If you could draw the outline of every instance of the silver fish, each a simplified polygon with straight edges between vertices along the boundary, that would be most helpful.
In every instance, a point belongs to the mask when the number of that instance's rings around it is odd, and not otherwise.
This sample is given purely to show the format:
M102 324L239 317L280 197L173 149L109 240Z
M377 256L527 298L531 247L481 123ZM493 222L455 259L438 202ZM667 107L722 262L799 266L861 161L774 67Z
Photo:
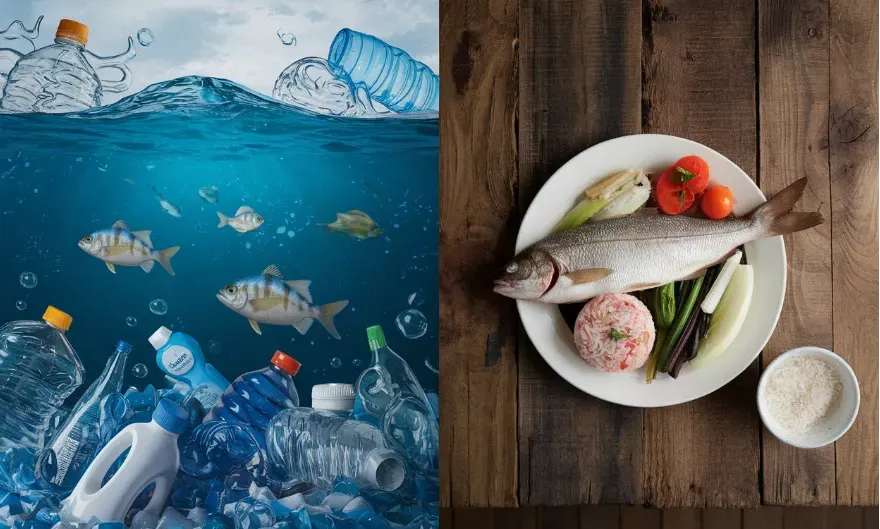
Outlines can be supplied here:
M218 204L219 200L218 195L218 188L215 186L207 186L199 188L198 193L201 198L205 201L212 204Z
M567 303L583 301L604 293L622 293L646 289L697 275L704 269L724 259L738 246L756 239L791 233L813 227L824 222L820 213L791 212L806 188L807 180L801 179L789 186L745 217L721 221L682 216L657 215L653 217L633 216L587 223L575 228L553 234L523 251L507 264L501 277L495 281L495 292L513 298L549 303Z
M149 274L155 262L159 262L170 275L175 275L169 260L180 250L179 245L160 251L153 250L150 237L151 231L130 231L123 220L119 220L112 225L111 229L97 231L84 237L78 242L78 246L87 253L105 262L106 266L112 273L116 273L115 265L126 266L139 266Z
M240 233L245 233L259 228L264 223L264 218L258 214L251 208L247 206L241 206L236 212L233 217L229 217L218 211L219 223L217 227L222 228L228 225Z
M152 189L163 210L170 215L177 218L182 217L182 213L179 207L164 198L164 196L161 192L157 191L155 187L151 186L151 190Z
M280 272L275 265L269 265L261 274L240 280L221 289L216 296L219 301L235 312L247 318L253 330L258 334L262 334L259 323L294 326L301 335L307 332L314 320L318 320L334 338L341 339L334 325L334 317L348 305L348 299L324 305L314 305L309 290L310 280L298 280L284 281Z

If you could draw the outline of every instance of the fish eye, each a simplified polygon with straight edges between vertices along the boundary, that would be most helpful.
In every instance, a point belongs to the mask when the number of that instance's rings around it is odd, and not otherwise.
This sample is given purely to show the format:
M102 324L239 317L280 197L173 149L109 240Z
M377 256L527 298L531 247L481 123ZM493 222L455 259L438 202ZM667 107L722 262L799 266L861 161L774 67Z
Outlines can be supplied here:
M263 222L263 217L258 215L256 218L257 221L259 222Z
M84 241L88 243L92 241L92 236L86 236L84 239Z
M515 262L511 262L505 268L506 272L510 273L514 273L518 270L518 266Z
M235 294L236 290L236 287L232 286L228 286L225 290L227 294L231 295Z

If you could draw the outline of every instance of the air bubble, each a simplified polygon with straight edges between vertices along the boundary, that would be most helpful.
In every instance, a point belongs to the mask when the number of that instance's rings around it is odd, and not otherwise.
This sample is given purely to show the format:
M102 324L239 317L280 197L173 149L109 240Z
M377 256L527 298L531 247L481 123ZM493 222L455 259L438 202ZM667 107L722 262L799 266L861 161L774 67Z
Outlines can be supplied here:
M341 367L342 363L341 359L337 357L333 357L335 358L331 358L330 362L329 362L331 367L336 368L337 368Z
M282 44L286 46L296 45L297 40L295 35L290 32L285 32L280 27L276 33L279 38Z
M137 324L137 319L132 316L128 316L125 321L127 326L131 327L135 327Z
M149 310L154 314L159 315L166 315L168 308L167 304L164 299L158 298L150 302L149 306Z
M395 320L398 329L405 338L412 339L416 339L425 335L427 331L427 320L424 314L419 310L410 308L399 313Z
M141 28L137 33L137 39L140 44L145 47L149 47L154 41L155 37L152 31L148 28Z
M143 363L138 363L133 366L132 371L133 376L139 379L145 378L148 374L148 370L147 366Z
M24 288L31 289L37 286L38 282L37 276L32 272L25 271L21 273L19 277L20 283Z
M20 311L24 311L27 307L27 303L23 300L17 300L15 304L16 308Z
M352 360L352 365L356 367L360 366L361 364L361 360L357 358L356 358Z

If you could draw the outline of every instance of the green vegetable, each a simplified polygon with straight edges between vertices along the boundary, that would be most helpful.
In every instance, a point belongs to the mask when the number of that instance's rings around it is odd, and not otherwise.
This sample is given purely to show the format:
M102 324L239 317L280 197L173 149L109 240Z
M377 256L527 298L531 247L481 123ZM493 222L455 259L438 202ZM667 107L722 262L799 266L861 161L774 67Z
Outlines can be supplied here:
M662 328L671 325L674 319L676 311L675 288L674 283L669 283L659 287L654 290L654 297L655 317L657 326Z
M609 332L609 338L615 341L618 341L622 339L631 337L629 334L623 333L613 328L611 328Z
M554 233L574 228L581 225L609 203L611 199L601 199L593 200L585 198L572 209L557 225L554 229Z
M647 364L646 381L649 385L653 381L656 376L658 364L658 359L660 352L664 345L668 330L666 327L662 327L656 332L655 341Z
M676 170L680 175L680 183L684 183L696 177L695 174L684 169L682 167L676 166Z
M658 359L658 364L661 372L668 372L670 355L685 327L695 306L700 293L702 284L704 277L699 278L689 281L690 287L687 296L681 308L678 312L667 336L660 356Z

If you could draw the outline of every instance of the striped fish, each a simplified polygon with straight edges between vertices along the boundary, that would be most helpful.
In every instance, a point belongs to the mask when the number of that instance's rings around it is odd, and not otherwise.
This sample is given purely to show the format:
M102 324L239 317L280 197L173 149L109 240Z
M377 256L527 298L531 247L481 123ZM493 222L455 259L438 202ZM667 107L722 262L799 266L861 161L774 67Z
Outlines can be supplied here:
M312 304L312 298L309 290L310 280L298 280L284 281L280 272L275 265L269 265L261 274L243 279L224 287L216 296L221 303L248 319L251 326L257 334L262 334L259 323L294 326L300 334L306 334L314 320L318 320L334 338L340 339L333 318L349 304L348 299L320 306Z
M116 273L115 265L126 266L139 266L149 274L155 262L159 262L171 276L175 275L169 260L179 251L180 247L176 246L159 251L153 250L150 238L151 231L131 231L121 219L113 224L110 229L100 230L84 237L78 242L78 246L87 253L105 262L106 266L112 273Z

